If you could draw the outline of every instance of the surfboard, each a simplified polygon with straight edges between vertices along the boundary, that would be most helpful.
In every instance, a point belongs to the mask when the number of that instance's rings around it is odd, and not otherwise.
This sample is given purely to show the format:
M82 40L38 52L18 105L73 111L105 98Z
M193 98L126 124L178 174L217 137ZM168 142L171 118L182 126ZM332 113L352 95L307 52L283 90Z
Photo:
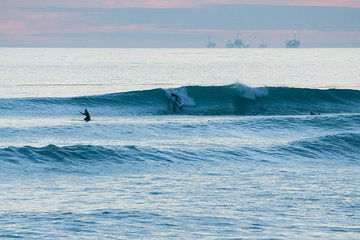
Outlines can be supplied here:
M86 121L82 119L70 119L70 121L73 121L73 122L90 122L90 121ZM91 120L91 121L93 121Z
M184 105L182 101L180 100L182 99L175 101L175 102L179 108L180 108Z

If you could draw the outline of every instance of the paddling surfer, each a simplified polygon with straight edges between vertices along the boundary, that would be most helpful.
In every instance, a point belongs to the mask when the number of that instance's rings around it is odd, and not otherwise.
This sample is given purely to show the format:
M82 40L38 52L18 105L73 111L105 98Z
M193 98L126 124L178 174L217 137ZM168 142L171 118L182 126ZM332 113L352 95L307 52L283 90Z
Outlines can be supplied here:
M87 109L85 109L83 114L83 112L80 112L81 114L85 116L84 121L88 121L87 122L91 120L89 112L88 113Z

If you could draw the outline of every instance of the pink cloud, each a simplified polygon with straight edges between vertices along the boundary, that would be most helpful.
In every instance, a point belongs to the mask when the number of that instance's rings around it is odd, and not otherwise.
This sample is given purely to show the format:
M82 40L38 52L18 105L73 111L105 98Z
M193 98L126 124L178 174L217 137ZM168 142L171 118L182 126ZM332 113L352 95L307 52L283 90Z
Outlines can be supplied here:
M112 8L135 7L164 8L197 7L206 5L235 4L258 4L316 6L360 7L360 0L260 0L172 0L134 0L130 1L118 0L89 0L84 3L84 1L74 0L55 0L51 1L35 0L0 0L0 34L8 37L12 39L22 39L23 42L39 40L38 43L42 43L46 44L46 39L57 39L59 43L68 41L70 45L73 38L69 38L67 34L90 33L108 33L117 32L163 34L191 35L204 36L206 42L206 36L210 34L218 40L219 47L226 39L233 40L239 29L231 29L227 30L217 29L175 28L164 25L147 25L143 24L113 25L94 26L85 21L92 16L80 15L75 15L79 13L51 12L37 12L33 9L24 9L12 8L17 6L26 7L95 7ZM301 31L300 33L304 42L325 42L323 41L335 42L339 41L360 42L360 32L332 32L310 31ZM291 37L293 33L285 30L265 30L263 31L240 31L243 33L245 40L251 42L255 46L263 39L267 40L270 46L283 46L283 43L287 36ZM53 38L47 38L48 33Z
M70 15L67 13L62 13L55 12L51 13L35 13L25 14L24 17L25 19L33 21L52 21L54 20L68 17Z
M277 5L284 5L289 6L293 5L298 6L312 6L335 7L360 7L360 0L196 0L198 1L190 0L131 0L133 1L125 0L104 0L104 2L99 1L99 6L111 7L113 8L120 7L138 7L161 8L191 7L197 7L209 5L236 4Z
M19 22L13 21L7 21L9 22L0 23L0 33L2 33L8 35L12 35L17 34L21 32L25 29L25 25Z
M88 1L80 0L54 0L50 1L38 0L2 0L0 4L0 8L11 7L85 7L100 7L113 8L136 7L161 8L193 7L196 7L208 5L235 4L251 4L274 5L281 5L310 6L318 6L341 7L353 7L360 8L360 0L195 0L197 1L191 0L86 0Z
M280 5L286 5L305 6L310 6L329 7L348 7L359 8L360 6L360 1L356 0L296 0L292 1L286 0L273 0L271 1L273 4ZM258 1L264 4L267 2L265 1L260 1L262 0Z
M0 19L0 34L4 37L12 41L23 41L28 40L34 34L41 34L46 33L60 29L67 26L61 22L68 19L68 13L52 13L28 11L23 11L20 9L13 9L9 8L7 12L3 9ZM68 24L72 25L71 23Z

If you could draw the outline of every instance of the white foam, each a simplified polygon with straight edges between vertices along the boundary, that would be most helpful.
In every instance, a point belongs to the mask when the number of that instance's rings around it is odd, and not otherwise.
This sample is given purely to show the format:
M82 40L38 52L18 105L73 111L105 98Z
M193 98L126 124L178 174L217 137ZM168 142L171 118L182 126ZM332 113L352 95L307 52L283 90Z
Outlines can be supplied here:
M164 89L168 98L172 97L171 96L171 93L173 93L179 96L183 105L186 106L195 106L196 104L193 98L192 98L188 95L186 87L179 87L181 88L176 88Z
M268 91L266 87L259 87L253 88L246 85L239 83L237 83L232 86L237 89L241 97L243 97L254 100L259 97L267 96L268 95Z

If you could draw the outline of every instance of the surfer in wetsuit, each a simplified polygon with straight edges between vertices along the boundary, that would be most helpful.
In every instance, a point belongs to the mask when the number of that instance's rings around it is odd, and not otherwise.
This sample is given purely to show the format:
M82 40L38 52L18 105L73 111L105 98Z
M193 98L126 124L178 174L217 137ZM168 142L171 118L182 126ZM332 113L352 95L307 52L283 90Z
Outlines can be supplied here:
M171 95L170 98L173 99L174 99L173 102L173 113L177 112L176 109L177 106L180 111L183 105L181 102L181 101L180 97L176 94L172 92L171 91Z
M85 116L84 121L88 121L87 122L91 120L90 117L90 115L88 111L86 110L88 109L85 109L83 114L83 112L80 112L81 114Z

